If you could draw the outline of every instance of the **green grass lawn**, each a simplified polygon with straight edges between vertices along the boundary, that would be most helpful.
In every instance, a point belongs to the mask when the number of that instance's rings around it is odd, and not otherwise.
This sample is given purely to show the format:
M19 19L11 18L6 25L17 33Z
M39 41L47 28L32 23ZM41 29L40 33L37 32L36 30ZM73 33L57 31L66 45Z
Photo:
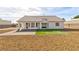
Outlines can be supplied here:
M38 30L36 31L36 35L62 35L67 33L62 30L61 30L53 29L55 30L51 29L47 30L49 29L45 30Z

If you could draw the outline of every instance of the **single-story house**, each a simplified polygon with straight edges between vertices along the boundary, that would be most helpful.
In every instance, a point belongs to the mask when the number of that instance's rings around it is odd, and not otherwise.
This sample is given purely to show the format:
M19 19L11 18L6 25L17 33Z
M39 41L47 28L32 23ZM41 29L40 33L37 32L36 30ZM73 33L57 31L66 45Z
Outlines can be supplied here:
M21 30L34 29L64 29L64 20L56 16L25 16L21 18L17 21L18 23L18 29Z
M75 19L70 20L72 21L68 21L64 22L64 27L67 28L75 29L79 29L79 18Z

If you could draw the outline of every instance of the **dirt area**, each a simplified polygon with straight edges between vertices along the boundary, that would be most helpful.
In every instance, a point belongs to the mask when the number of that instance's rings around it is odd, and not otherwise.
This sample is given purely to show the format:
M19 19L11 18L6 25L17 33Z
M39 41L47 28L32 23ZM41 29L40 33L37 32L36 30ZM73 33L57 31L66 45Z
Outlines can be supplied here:
M15 51L13 50L18 51L16 50L21 51L74 51L72 50L77 51L79 50L79 30L74 30L70 31L68 30L64 30L68 33L65 35L23 35L9 36L0 36L0 50L8 50L12 51L10 50Z

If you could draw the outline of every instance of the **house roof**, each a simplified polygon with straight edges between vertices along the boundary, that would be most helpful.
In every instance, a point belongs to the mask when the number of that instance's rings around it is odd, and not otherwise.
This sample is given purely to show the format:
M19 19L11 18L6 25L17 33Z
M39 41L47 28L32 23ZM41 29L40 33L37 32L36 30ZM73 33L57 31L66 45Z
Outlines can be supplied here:
M27 21L64 21L64 20L56 16L25 16L21 18L16 22Z
M72 21L67 21L63 23L65 24L79 24L79 18L77 19L72 19Z

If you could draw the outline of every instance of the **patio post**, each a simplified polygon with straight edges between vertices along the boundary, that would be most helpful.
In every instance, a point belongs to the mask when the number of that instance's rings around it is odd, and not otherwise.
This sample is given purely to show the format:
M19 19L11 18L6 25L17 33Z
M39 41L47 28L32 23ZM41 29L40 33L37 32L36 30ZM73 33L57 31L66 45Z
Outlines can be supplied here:
M35 29L36 27L36 21L35 23Z
M31 22L28 24L30 25L29 27L31 30Z
M40 30L42 27L42 23L40 21Z

